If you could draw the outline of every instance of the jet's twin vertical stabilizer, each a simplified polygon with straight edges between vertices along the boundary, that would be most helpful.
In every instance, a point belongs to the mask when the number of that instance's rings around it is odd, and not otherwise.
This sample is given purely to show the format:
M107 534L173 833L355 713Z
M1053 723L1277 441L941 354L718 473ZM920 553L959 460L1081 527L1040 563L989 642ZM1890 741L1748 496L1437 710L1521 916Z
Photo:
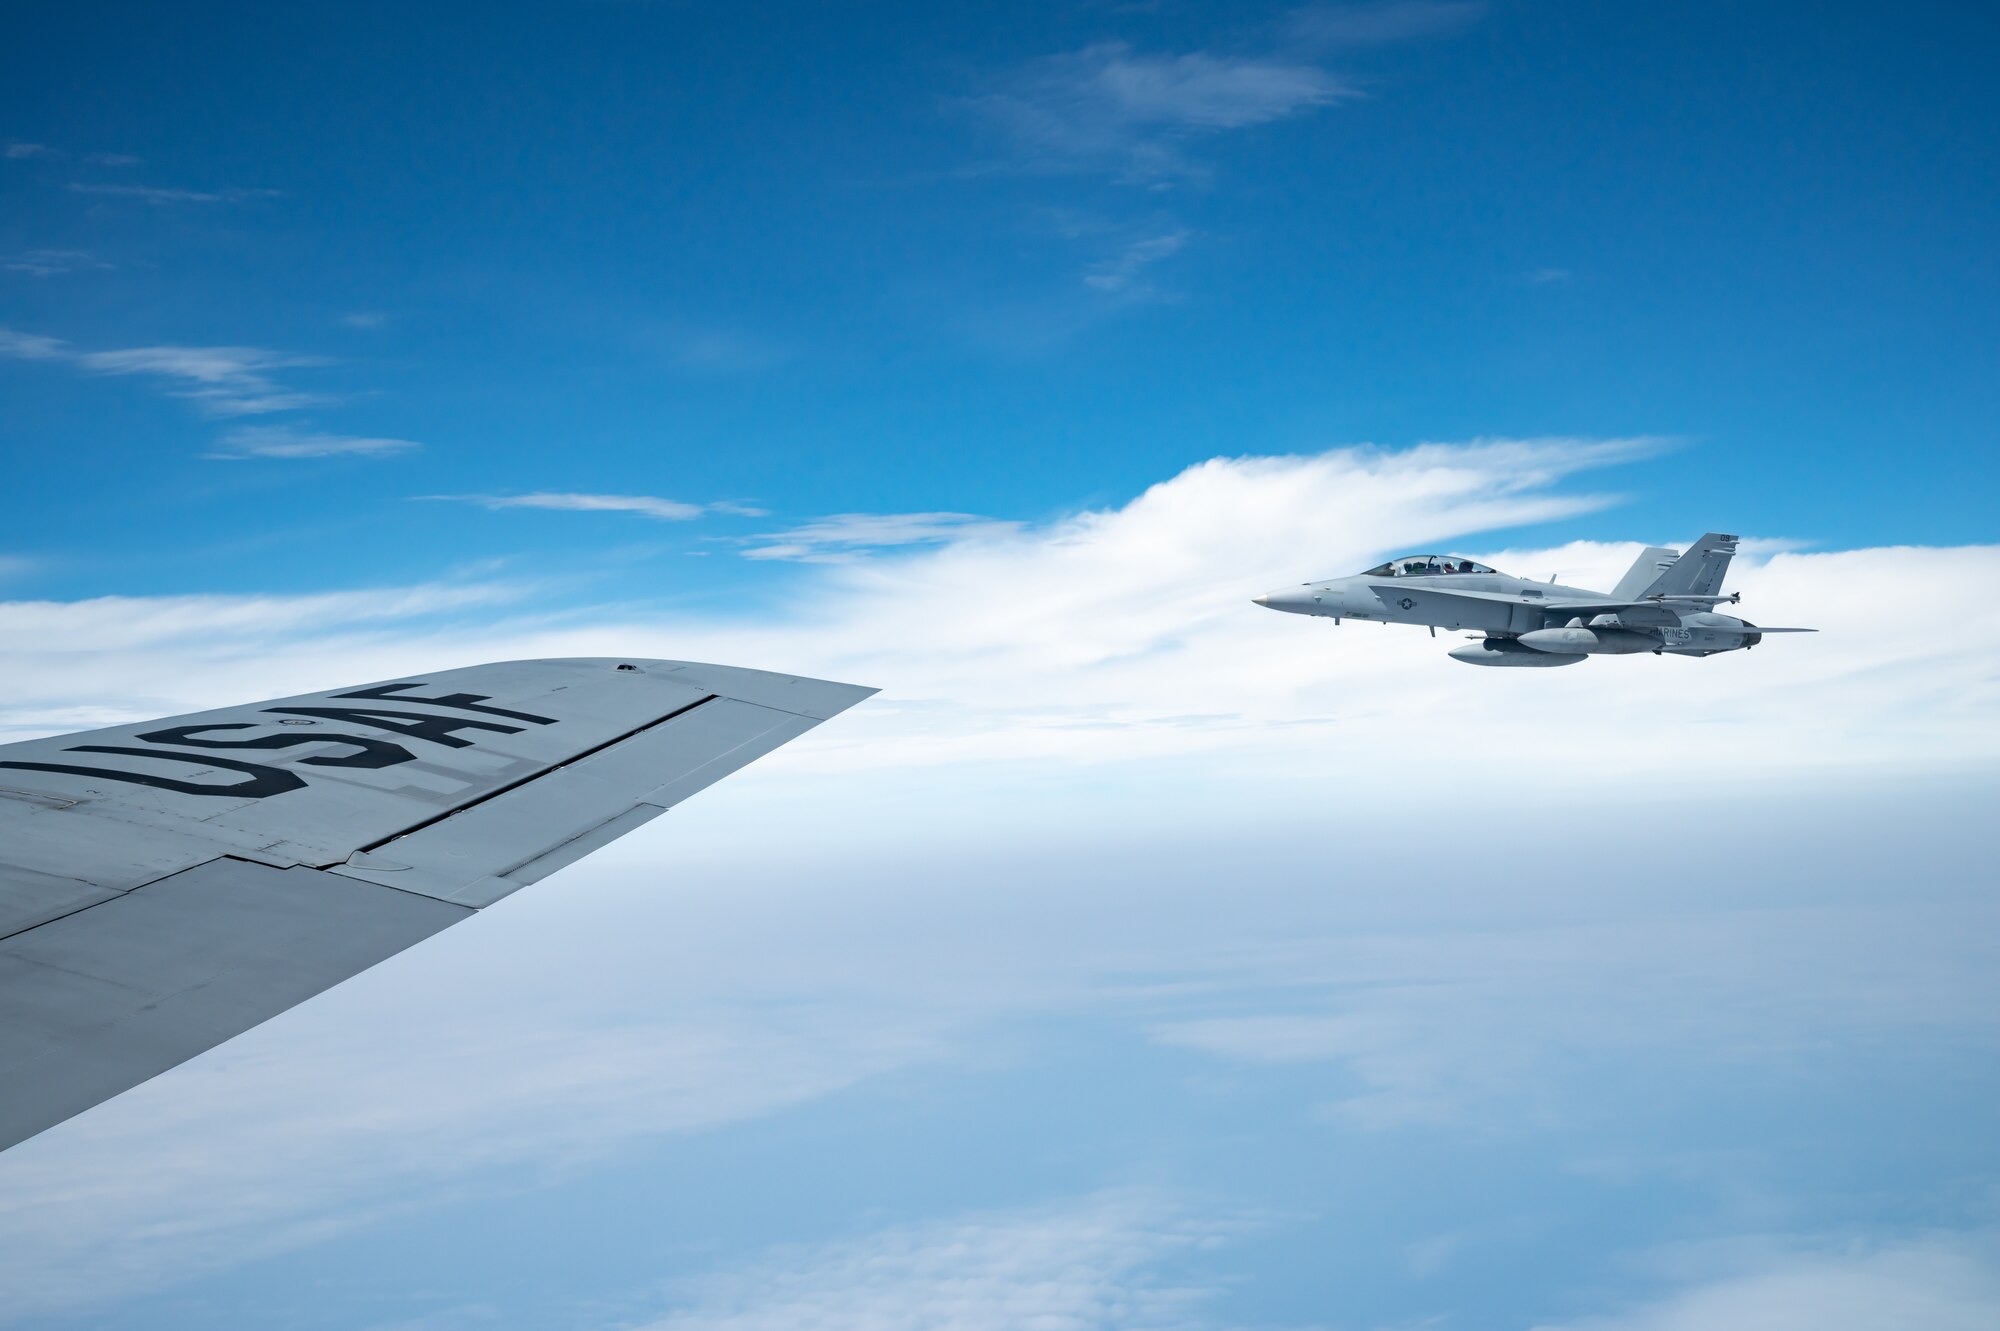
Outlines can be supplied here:
M1717 596L1740 538L1731 534L1708 533L1663 571L1633 599L1660 596ZM1640 570L1636 564L1634 570L1626 576L1629 583ZM1625 583L1620 582L1620 594L1625 590Z
M1650 547L1644 550L1610 595L1615 600L1625 602L1636 601L1669 568L1680 558L1680 552L1672 548Z

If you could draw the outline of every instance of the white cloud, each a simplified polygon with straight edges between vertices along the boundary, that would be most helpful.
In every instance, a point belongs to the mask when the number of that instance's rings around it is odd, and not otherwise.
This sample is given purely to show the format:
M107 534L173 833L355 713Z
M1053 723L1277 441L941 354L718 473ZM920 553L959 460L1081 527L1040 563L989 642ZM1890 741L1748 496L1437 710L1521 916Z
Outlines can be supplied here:
M422 446L414 441L394 438L352 436L318 432L305 432L283 427L243 427L223 436L214 452L206 456L218 459L270 458L293 459L347 455L380 456L417 449Z
M1935 1235L1887 1243L1824 1243L1771 1251L1771 1244L1749 1244L1743 1270L1696 1281L1659 1300L1613 1314L1538 1326L1538 1331L1840 1331L1986 1331L2000 1323L2000 1246L1991 1235Z
M1216 1231L1181 1218L1161 1200L1141 1194L1112 1194L1057 1208L978 1215L881 1231L857 1240L774 1252L762 1263L685 1286L682 1308L645 1325L644 1331L908 1331L1119 1331L1169 1331L1208 1325L1198 1306L1216 1291L1164 1282L1154 1268L1214 1237Z
M38 158L49 159L67 159L70 154L48 145L16 141L0 147L0 157L18 160ZM83 160L90 165L104 167L121 167L139 164L141 159L133 155L110 152L94 152L85 155Z
M212 699L212 705L295 692L346 679L344 669L379 669L365 643L389 643L380 636L391 624L404 626L389 649L392 657L453 622L456 613L517 602L530 590L514 583L425 584L408 587L298 595L103 596L79 601L0 601L0 668L21 671L0 711L0 732L83 728L137 715L192 710L191 699ZM259 657L289 661L264 673L254 666ZM375 678L395 674L402 667L383 661ZM172 679L155 671L186 672Z
M60 339L0 329L0 354L18 359L59 360L99 374L152 376L188 386L171 390L174 396L194 400L204 411L217 416L243 416L291 410L325 401L322 396L289 390L271 379L271 370L322 366L330 363L321 357L293 355L255 347L165 345L97 351L80 350Z
M1144 275L1147 269L1179 252L1192 234L1184 228L1142 237L1128 245L1117 255L1092 266L1085 275L1084 283L1095 290L1116 295L1135 295L1148 290Z
M995 131L1004 145L1003 170L1102 176L1119 185L1142 187L1155 195L1187 182L1205 183L1211 175L1198 146L1363 95L1356 85L1325 68L1322 59L1332 52L1412 40L1450 30L1477 17L1481 6L1428 0L1391 0L1383 4L1315 7L1299 11L1266 35L1260 50L1148 52L1122 42L1105 42L1035 60L1008 72L982 93L953 102ZM1119 254L1088 263L1081 280L1091 290L1124 297L1127 305L1158 294L1142 277L1144 269L1181 250L1197 231L1171 217L1156 217L1143 225L1114 228L1134 235ZM992 311L978 322L1005 344L1045 346L1091 316L1061 306Z
M58 339L40 335L26 334L0 326L0 354L15 359L46 360L64 358L68 353L67 344Z
M869 514L855 513L832 515L789 529L749 538L754 542L769 542L743 550L745 558L820 563L848 562L871 550L984 541L1016 535L1023 529L1020 523L994 521L970 514L950 512L921 512L898 514Z
M186 382L194 386L175 390L173 395L193 400L210 414L221 416L255 415L295 409L324 402L323 396L287 390L270 379L270 370L327 365L325 358L288 354L255 347L161 345L157 346L74 353L74 362L89 370L113 375L145 375Z
M85 251L69 249L45 249L24 250L0 260L0 269L25 273L39 277L61 275L88 270L108 270L114 266Z
M1546 440L1209 460L1125 503L1034 527L946 514L842 515L771 534L751 554L828 563L770 610L670 618L566 605L562 621L517 620L415 635L398 658L395 643L372 641L340 673L372 678L410 668L518 655L635 654L735 661L851 679L886 689L810 752L842 769L1016 761L1091 766L1187 757L1192 778L1352 794L1449 766L1463 782L1503 789L1527 780L1578 791L1701 775L1716 790L1787 772L1806 784L1895 771L1984 770L2000 747L2000 698L1988 666L2000 648L2000 615L1980 590L2000 578L2000 549L1891 549L1739 557L1732 579L1750 619L1823 629L1707 660L1604 657L1562 672L1485 672L1447 659L1452 641L1407 628L1331 623L1265 612L1248 599L1275 586L1360 569L1398 551L1447 547L1527 575L1610 587L1641 545L1580 542L1551 549L1483 550L1477 532L1551 521L1603 508L1606 500L1553 489L1563 477L1628 455L1645 444ZM309 665L319 680L341 659L312 639L245 650L224 634L208 640L204 667L158 659L153 677L198 679L236 658L280 678ZM16 660L14 708L64 695L81 706L94 679ZM1879 607L1892 604L1924 633L1881 633ZM661 504L676 518L680 501L613 495L610 506ZM1695 533L1646 532L1648 542L1687 540Z
M1123 43L1106 43L1034 62L995 91L967 103L1006 131L1022 161L1037 167L1066 170L1109 170L1126 182L1153 184L1202 173L1182 155L1182 146L1192 139L1279 120L1354 94L1353 90L1313 64L1282 57L1227 56L1207 53L1155 54L1138 52Z
M65 187L74 192L99 196L133 198L152 205L230 203L279 197L281 192L273 189L232 187L213 190L200 190L171 187L158 187L90 182L70 182Z
M666 521L688 521L699 517L706 511L704 506L655 496L546 492L510 496L491 495L435 496L431 498L457 499L493 510L518 509L539 509L561 511L631 513Z
M361 623L408 620L519 599L524 589L513 584L424 584L410 587L297 595L196 595L149 597L107 596L78 601L17 601L0 603L0 652L25 652L58 645L61 651L84 653L114 652L178 642L226 638L267 645L297 634L323 628L342 629Z
M219 459L270 458L294 459L347 455L378 456L418 449L421 445L413 441L394 438L350 436L328 433L298 431L287 427L241 427L223 436L214 452L206 456Z

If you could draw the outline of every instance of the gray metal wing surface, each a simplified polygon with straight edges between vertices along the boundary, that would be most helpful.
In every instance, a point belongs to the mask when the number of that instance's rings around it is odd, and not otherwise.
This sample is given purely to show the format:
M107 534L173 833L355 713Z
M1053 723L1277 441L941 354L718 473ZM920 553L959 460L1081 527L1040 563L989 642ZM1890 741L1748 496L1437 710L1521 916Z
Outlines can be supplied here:
M652 660L567 659L507 662L433 673L162 720L0 746L0 1150L238 1034L597 849L873 693L873 689L726 666Z

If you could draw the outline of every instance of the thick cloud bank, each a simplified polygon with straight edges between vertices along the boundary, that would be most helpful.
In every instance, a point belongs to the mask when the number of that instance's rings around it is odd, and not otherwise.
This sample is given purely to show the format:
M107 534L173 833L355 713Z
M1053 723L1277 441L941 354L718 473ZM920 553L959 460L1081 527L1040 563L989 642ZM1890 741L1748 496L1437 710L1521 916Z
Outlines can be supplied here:
M1785 771L1804 781L1883 767L1933 771L1988 763L2000 736L2000 695L1992 676L2000 619L1985 591L2000 578L2000 548L1903 548L1739 556L1731 579L1751 620L1820 628L1717 659L1611 658L1561 672L1482 672L1445 659L1453 635L1277 616L1248 602L1271 586L1352 571L1397 550L1453 548L1526 576L1609 588L1643 544L1573 543L1551 549L1494 549L1481 533L1574 515L1603 501L1555 492L1558 481L1645 448L1645 441L1538 440L1208 460L1121 505L1037 526L972 524L932 546L805 570L785 603L724 618L572 606L493 619L492 603L529 595L522 587L448 585L289 598L188 597L0 604L0 660L12 687L0 720L22 734L510 656L603 653L710 659L822 674L883 687L884 696L780 763L841 771L1000 760L1087 765L1194 755L1250 757L1261 770L1336 779L1341 771L1411 776L1445 763L1488 779L1537 779L1581 787L1703 770L1712 780ZM1646 533L1647 541L1686 541L1698 533Z

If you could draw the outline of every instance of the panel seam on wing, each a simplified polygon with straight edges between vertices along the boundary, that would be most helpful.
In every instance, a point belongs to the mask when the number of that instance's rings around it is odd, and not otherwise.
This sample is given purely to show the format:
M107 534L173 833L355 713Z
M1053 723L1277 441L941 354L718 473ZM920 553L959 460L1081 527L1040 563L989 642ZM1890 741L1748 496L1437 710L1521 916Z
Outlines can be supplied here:
M579 752L564 760L486 792L476 798L434 815L357 849L348 856L373 853L397 840L424 830L506 794L549 776L574 764L636 737L718 699L723 695L711 693L661 716ZM318 867L329 868L343 860Z

